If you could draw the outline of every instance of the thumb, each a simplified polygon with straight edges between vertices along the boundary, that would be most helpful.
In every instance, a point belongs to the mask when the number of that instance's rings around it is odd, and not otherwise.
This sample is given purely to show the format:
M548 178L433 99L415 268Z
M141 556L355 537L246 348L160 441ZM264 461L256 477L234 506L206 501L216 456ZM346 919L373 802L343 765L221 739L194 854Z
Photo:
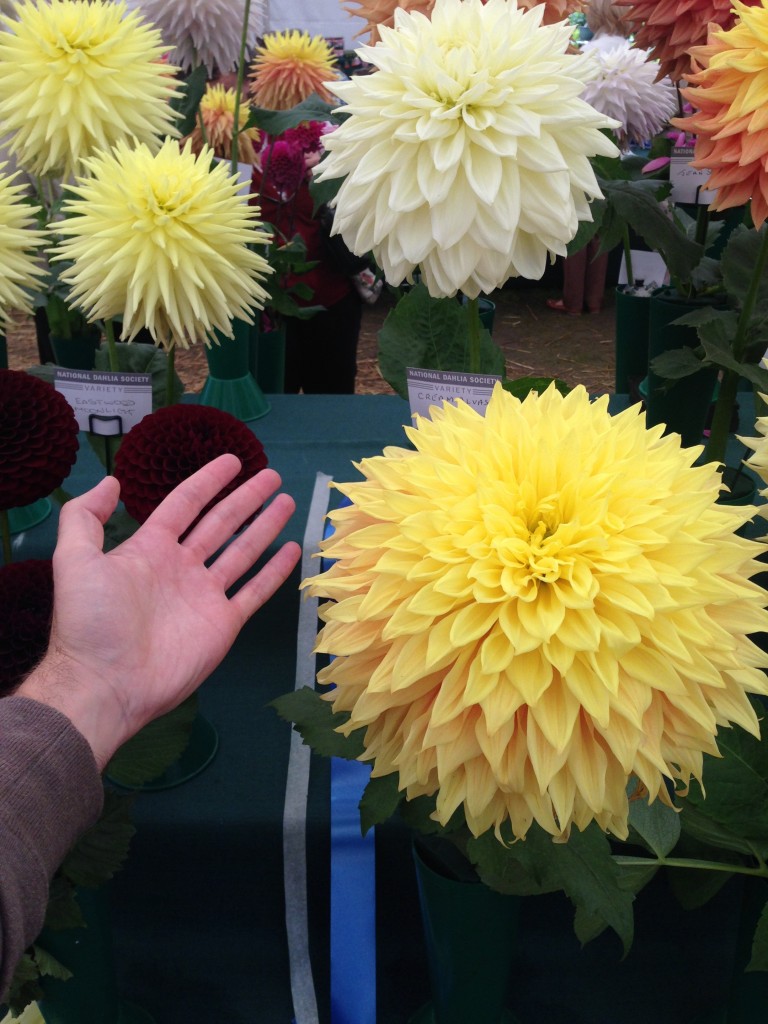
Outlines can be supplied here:
M120 490L120 485L114 477L107 476L93 488L82 495L70 500L63 505L60 513L57 545L55 554L60 554L81 546L103 548L104 534L103 526L116 508Z

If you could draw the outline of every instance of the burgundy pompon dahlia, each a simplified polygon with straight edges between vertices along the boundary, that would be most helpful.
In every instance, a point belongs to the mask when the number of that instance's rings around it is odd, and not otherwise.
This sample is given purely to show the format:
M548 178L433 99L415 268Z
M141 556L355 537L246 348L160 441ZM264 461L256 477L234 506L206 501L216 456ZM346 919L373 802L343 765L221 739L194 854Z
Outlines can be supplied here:
M53 577L51 560L29 560L0 566L0 606L4 610L0 620L0 698L10 694L38 662L47 648L53 611Z

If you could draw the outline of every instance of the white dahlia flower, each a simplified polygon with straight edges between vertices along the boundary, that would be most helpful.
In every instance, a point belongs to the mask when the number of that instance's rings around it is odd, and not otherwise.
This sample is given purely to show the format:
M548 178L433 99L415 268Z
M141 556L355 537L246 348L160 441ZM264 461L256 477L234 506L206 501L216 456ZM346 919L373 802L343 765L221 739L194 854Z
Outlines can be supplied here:
M170 60L186 70L204 63L210 74L231 71L238 62L246 0L131 0L131 7L139 7L146 18L154 23L168 46L174 47ZM249 17L247 43L249 49L254 47L257 35L263 31L266 19L264 0L252 0Z
M621 145L646 141L658 133L677 109L676 89L669 78L657 79L659 64L652 59L648 51L632 47L628 40L619 39L609 48L587 48L585 55L593 63L594 77L588 81L582 97L598 111L621 122L615 131Z
M616 123L593 109L581 97L591 66L581 55L567 53L572 28L566 22L542 26L543 7L522 11L510 0L437 0L430 19L417 12L395 11L395 29L381 27L381 41L358 52L378 70L328 87L346 103L347 120L323 141L330 155L320 164L320 180L345 177L336 199L335 229L358 255L372 250L389 283L399 284L418 267L432 297L450 296L460 290L470 297L496 289L509 277L541 278L549 255L563 255L581 220L590 220L589 198L602 196L588 158L595 155L617 156L617 147L599 131Z

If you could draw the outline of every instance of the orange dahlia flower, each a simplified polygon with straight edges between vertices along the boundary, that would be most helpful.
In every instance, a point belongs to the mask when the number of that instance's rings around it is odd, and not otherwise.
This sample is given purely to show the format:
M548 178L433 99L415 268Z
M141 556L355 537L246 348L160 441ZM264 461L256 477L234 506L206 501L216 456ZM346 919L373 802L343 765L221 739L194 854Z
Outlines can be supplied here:
M712 29L708 45L693 49L692 55L700 68L688 78L692 84L681 91L695 109L690 116L673 120L674 125L696 134L693 167L711 170L708 187L718 192L711 208L717 210L743 205L751 199L752 218L757 229L768 217L768 0L761 0L754 8L738 0L733 0L733 7L738 15L737 23L729 30Z
M727 28L733 24L733 3L729 0L638 0L629 5L629 10L625 17L632 23L637 47L644 49L653 49L653 57L659 61L658 79L668 76L674 81L688 79L692 68L690 49L706 43L709 23Z
M328 42L320 36L310 37L309 33L293 30L274 33L265 36L263 45L259 46L250 71L251 92L254 102L259 106L275 110L286 110L298 104L314 93L327 102L333 102L333 97L323 83L338 77L333 67L334 55Z
M205 132L205 138L199 120L189 137L194 153L199 154L206 143L211 147L217 157L227 159L231 158L236 100L236 91L219 85L209 85L200 102L199 113ZM246 128L249 110L247 104L243 103L239 107L238 162L256 165L258 158L257 150L260 134L257 128Z

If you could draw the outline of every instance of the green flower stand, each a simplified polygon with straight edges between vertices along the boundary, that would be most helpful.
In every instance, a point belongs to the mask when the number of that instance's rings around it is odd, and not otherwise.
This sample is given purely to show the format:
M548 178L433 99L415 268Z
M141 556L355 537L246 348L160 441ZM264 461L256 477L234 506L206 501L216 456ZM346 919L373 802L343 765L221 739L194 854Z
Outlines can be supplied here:
M11 534L23 533L45 521L51 513L52 506L49 498L42 498L30 504L19 508L8 509L9 528Z
M216 331L218 344L205 348L209 374L198 399L199 404L211 406L226 411L245 422L258 419L270 412L270 406L250 370L250 337L251 325L237 319L233 324L234 338L229 338Z
M253 328L251 332L250 345L250 370L261 390L266 394L284 394L285 362L285 327L281 326L277 330L263 331Z
M414 845L414 856L432 996L432 1000L411 1018L411 1024L519 1024L507 1007L509 981L517 946L520 898L495 892L480 881L461 881L446 877L427 864L418 848Z
M60 930L45 929L40 938L40 945L72 972L72 977L65 981L49 977L42 978L44 997L38 1001L38 1007L46 1024L154 1024L154 1019L143 1009L120 1000L115 975L111 927L107 892L103 886L96 889L78 889L77 898L86 923L85 927Z
M638 384L646 376L648 365L648 323L650 303L650 296L638 296L626 293L621 286L616 286L615 295L615 394L629 394L631 399L636 397Z

